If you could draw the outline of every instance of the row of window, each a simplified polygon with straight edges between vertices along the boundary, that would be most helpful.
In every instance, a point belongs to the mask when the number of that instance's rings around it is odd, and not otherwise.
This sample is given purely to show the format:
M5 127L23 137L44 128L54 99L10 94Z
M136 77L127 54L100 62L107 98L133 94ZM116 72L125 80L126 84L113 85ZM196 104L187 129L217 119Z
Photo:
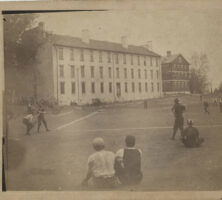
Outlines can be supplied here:
M60 82L60 92L61 94L65 94L65 82ZM76 84L77 83L73 82L71 84L71 94L75 94L76 92ZM86 92L86 84L85 82L81 82L81 90L82 94L85 94ZM91 92L93 95L96 91L96 84L95 82L91 82ZM109 93L112 93L113 91L113 87L112 82L109 82L108 85L108 89ZM100 92L103 93L104 93L104 84L102 81L100 84ZM124 89L125 93L128 93L128 84L126 81L124 84ZM135 93L135 84L133 81L131 84L131 92ZM142 90L142 84L140 81L138 84L138 90L141 94ZM148 85L147 81L144 85L145 91L146 92L148 92ZM151 83L151 92L154 92L154 83ZM160 90L160 83L157 83L157 92L161 91ZM120 83L117 83L117 87L119 88L121 87Z
M136 65L142 65L147 66L148 63L147 62L149 59L150 66L154 66L154 65L158 66L159 57L150 57L146 56L136 55L136 62L135 59L135 55L129 54L131 55L127 54L113 53L113 59L117 65L118 63L119 65L120 55L124 56L123 57L123 64L127 64L127 56L130 56L130 64L133 65L136 63L138 64ZM104 56L106 53L106 59L108 63L111 63L112 57L112 56L111 52L107 51L107 52L102 51L98 51L99 56L99 59L98 59L100 63L104 62ZM64 50L61 46L58 51L59 56L59 60L64 60ZM94 52L96 51L90 50L89 49L90 54L89 56L89 60L90 62L94 62L95 57ZM70 51L70 60L73 61L75 60L75 53L73 48L71 48ZM84 49L80 49L80 61L84 61L85 60ZM141 58L143 58L143 62L142 60Z
M64 65L59 65L59 76L62 78L64 78ZM75 67L74 65L70 65L70 74L71 78L75 78ZM80 68L80 73L82 78L85 78L85 67L83 64ZM91 78L95 78L95 67L93 66L90 67ZM104 69L101 65L101 67L99 67L99 72L100 78L104 78ZM127 68L124 68L123 70L124 78L128 78L128 72ZM112 69L110 66L108 69L108 77L111 78L112 78ZM120 68L116 68L116 78L120 78ZM148 72L145 68L144 73L144 78L147 79L148 79ZM141 69L138 69L137 72L138 78L141 79ZM134 79L134 69L131 69L130 74L131 72L131 78ZM152 70L150 70L150 75L152 80L154 76L154 71ZM159 79L159 70L156 70L156 78Z
M178 64L174 64L172 68L172 70L185 70L186 71L187 70L188 72L189 68L187 65Z

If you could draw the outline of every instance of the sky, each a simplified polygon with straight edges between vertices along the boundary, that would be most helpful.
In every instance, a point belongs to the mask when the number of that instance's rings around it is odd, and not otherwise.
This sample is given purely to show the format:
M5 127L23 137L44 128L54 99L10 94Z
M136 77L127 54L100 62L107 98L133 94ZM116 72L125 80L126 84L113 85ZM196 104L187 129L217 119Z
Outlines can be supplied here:
M45 29L54 33L77 37L81 37L81 31L88 28L91 39L103 40L117 42L121 42L121 36L127 36L128 44L143 45L152 40L153 51L163 56L166 56L166 51L170 50L174 54L180 53L189 61L191 57L194 53L203 53L207 54L210 66L210 69L208 74L210 82L212 82L213 87L217 87L222 80L222 14L221 10L207 9L202 10L194 9L141 9L137 10L122 10L102 11L80 12L48 13L40 14L36 22L43 21L45 24Z

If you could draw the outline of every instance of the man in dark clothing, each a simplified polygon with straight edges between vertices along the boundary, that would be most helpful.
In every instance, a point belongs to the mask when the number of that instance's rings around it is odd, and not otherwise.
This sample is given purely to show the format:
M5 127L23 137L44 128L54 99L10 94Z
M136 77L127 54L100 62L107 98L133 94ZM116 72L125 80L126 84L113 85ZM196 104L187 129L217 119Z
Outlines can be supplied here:
M38 121L38 134L40 129L41 123L43 123L44 124L46 131L50 131L49 130L47 126L47 123L45 119L45 113L46 113L43 107L40 105L38 112L38 119L37 117Z
M183 113L185 110L185 106L179 103L179 99L176 98L174 101L175 103L172 109L172 112L174 112L175 119L173 131L173 134L171 138L173 141L175 138L175 136L178 129L180 129L181 135L182 138L182 135L184 123Z
M139 184L142 180L143 174L142 176L141 167L141 159L142 153L140 149L137 149L133 146L135 146L135 137L130 135L125 138L126 148L118 150L116 154L116 158L114 167L116 175L121 183L125 185L132 185Z
M204 141L204 139L203 138L199 138L199 132L197 128L193 127L193 121L191 120L187 120L188 127L184 130L183 134L183 138L182 141L185 146L188 147L192 148L193 147L199 147Z
M209 110L208 112L209 103L206 101L205 100L203 104L204 106L204 112L210 114Z

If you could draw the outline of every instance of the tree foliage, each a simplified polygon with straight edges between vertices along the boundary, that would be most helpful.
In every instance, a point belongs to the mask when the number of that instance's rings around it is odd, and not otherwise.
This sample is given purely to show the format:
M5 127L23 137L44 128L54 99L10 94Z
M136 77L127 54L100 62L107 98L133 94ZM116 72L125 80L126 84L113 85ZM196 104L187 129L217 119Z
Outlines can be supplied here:
M208 58L206 54L199 54L195 53L191 58L191 62L190 77L190 92L193 93L203 93L207 91L209 84L207 74L209 70L209 63Z
M24 32L29 29L33 26L38 15L34 14L17 14L15 15L11 14L9 15L4 15L4 52L5 66L6 68L11 67L18 67L19 65L17 58L18 47L21 42L21 37Z

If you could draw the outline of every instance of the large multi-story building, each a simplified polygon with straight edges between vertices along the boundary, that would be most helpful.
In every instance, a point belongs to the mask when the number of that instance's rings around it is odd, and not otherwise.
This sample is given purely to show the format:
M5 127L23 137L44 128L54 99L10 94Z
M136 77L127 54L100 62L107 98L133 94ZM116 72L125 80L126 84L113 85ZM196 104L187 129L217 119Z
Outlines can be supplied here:
M163 87L163 91L165 94L176 93L189 93L189 62L180 54L171 55L171 51L167 51L167 56L162 58L162 73Z
M46 41L39 51L38 56L39 64L38 62L39 75L38 94L39 98L47 98L54 97L60 105L65 105L74 102L78 104L88 104L92 103L94 99L98 99L103 102L127 101L136 100L159 97L162 95L161 59L161 56L155 53L144 46L140 46L128 45L126 37L122 37L121 43L117 43L90 39L88 30L83 30L81 38L52 34L48 35ZM38 29L42 30L44 24L40 23Z

